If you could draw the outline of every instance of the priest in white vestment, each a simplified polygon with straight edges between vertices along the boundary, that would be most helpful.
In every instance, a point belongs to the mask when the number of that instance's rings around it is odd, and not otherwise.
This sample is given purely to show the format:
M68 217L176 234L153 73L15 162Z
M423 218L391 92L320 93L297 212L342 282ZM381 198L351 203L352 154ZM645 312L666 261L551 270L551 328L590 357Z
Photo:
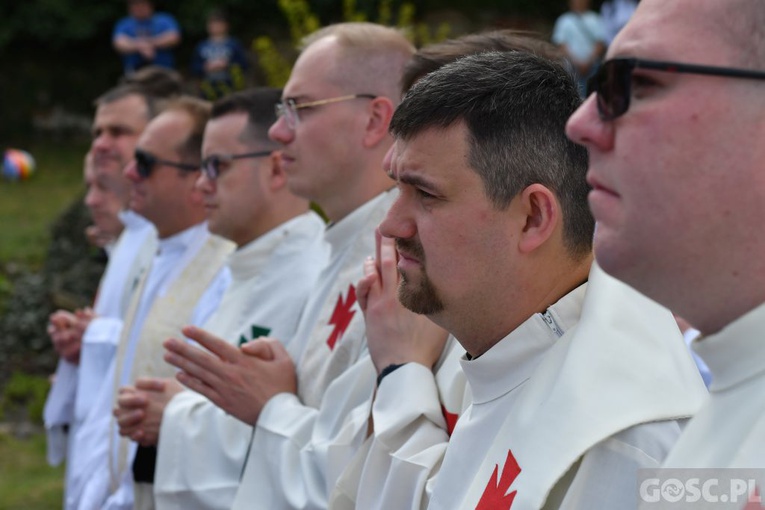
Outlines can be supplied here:
M400 195L379 230L394 241L399 257L392 253L392 241L383 241L379 266L367 263L368 278L359 285L368 320L369 347L380 378L373 413L373 435L341 479L332 501L332 508L635 508L637 469L659 466L681 431L680 421L696 412L705 390L670 312L592 266L591 245L593 222L586 205L585 158L582 149L565 140L563 128L568 114L578 105L576 86L561 65L520 51L467 57L426 76L408 93L390 125L397 142L390 172L398 178ZM431 371L441 352L389 326L415 320L405 313L399 320L386 313L396 286L401 304L449 330L467 351L458 361L470 387L470 405L461 414L449 438L449 416L440 410L443 383ZM460 379L454 359L449 357L454 381ZM391 270L397 259L400 278Z
M364 322L357 303L355 284L362 275L364 258L375 254L374 230L395 197L390 179L382 170L382 161L391 141L386 126L398 101L400 73L414 48L395 30L367 23L345 23L326 28L310 37L293 70L278 108L281 117L271 128L270 137L283 145L283 159L289 187L296 194L315 201L331 220L324 236L331 248L330 261L309 299L293 339L268 340L245 345L239 359L233 363L227 351L225 365L219 356L202 356L180 343L167 345L180 369L179 380L208 396L225 411L256 427L233 508L324 508L335 477L365 438L368 408L360 414L351 412L359 405L369 401L374 388L374 370L366 354ZM237 385L236 379L219 370L233 365L229 373L249 366L248 390L222 393L227 384ZM215 353L223 352L220 339L209 336L192 336ZM225 380L219 389L212 389L208 375L220 372ZM229 399L231 393L249 393L249 398Z
M177 334L182 326L189 323L203 324L217 306L230 278L222 264L234 245L210 234L204 221L205 212L201 194L194 188L199 172L201 134L209 112L209 105L193 98L181 98L150 122L138 140L135 156L124 172L131 181L130 208L153 222L158 234L158 248L148 268L137 283L136 289L126 311L120 341L106 379L87 418L77 434L88 446L77 460L78 473L73 473L74 508L133 508L133 488L131 468L137 445L120 440L115 419L111 415L119 387L130 384L140 375L172 375L172 369L162 361L156 345L169 336Z
M765 43L761 36L765 20L765 4L755 1L725 2L680 0L672 2L643 0L625 27L613 41L590 99L571 117L567 129L569 137L589 149L591 162L588 176L595 187L589 199L598 225L594 243L595 256L605 271L673 310L702 333L691 346L710 369L709 398L689 424L665 463L667 467L698 468L765 468L765 342L761 339L765 318L765 238L760 233L765 212L764 135L765 104L761 101ZM674 62L643 75L638 70L640 64L616 73L612 70L624 64L623 56L642 61ZM757 508L765 488L760 480L756 492L750 488L751 506ZM679 69L677 63L694 63L695 69ZM698 76L700 68L708 70L712 76ZM627 88L615 87L616 80L625 83Z
M119 86L108 91L97 99L91 148L86 160L86 181L88 189L85 199L100 238L120 235L115 242L106 246L109 260L94 301L93 313L75 314L59 311L51 317L51 332L54 344L61 356L54 383L47 400L44 415L48 437L48 461L55 465L66 457L67 461L64 489L64 508L71 508L75 499L71 494L71 474L77 470L76 459L78 453L89 448L74 441L78 429L92 406L98 389L102 386L119 338L124 314L138 278L145 269L156 248L156 231L151 223L127 208L129 182L123 174L124 167L132 158L137 140L148 122L156 113L153 103L144 90L131 86ZM64 349L74 354L74 359L68 361Z
M203 172L196 184L205 197L209 230L236 243L238 249L229 256L227 264L233 278L218 309L204 326L207 331L226 339L236 347L262 336L271 335L289 339L293 336L307 298L327 260L328 251L323 238L324 222L316 213L309 211L308 201L297 197L288 190L279 154L266 133L275 119L273 104L282 97L279 89L260 88L230 95L214 103L202 143ZM188 390L180 392L174 380L139 379L134 395L123 395L119 402L124 412L140 408L144 413L136 423L122 423L121 433L129 435L144 445L157 445L157 459L153 490L156 508L230 508L238 485L252 433L251 426L224 412L203 396Z

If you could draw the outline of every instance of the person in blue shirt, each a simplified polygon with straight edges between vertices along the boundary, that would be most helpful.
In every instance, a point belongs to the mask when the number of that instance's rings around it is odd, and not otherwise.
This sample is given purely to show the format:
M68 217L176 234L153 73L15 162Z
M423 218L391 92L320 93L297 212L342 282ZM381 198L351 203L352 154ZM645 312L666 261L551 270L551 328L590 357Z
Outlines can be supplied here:
M201 96L212 101L220 98L232 92L244 89L247 85L245 74L249 64L247 54L239 41L229 35L229 26L227 18L224 12L220 10L212 10L207 17L207 26L208 38L198 44L195 49L192 60L192 74L200 80L199 87Z
M147 0L128 0L129 16L119 20L115 26L112 40L114 48L122 56L125 75L129 75L141 68L150 65L156 65L168 68L174 68L174 58L172 49L180 43L181 37L179 25L172 15L160 12L155 13L153 1Z

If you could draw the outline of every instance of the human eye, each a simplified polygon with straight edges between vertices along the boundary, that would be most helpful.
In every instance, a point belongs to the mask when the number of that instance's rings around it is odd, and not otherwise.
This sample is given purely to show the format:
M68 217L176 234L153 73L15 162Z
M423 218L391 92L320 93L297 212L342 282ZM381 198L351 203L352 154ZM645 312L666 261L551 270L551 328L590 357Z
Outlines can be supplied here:
M646 73L633 72L631 79L631 88L633 97L640 98L651 92L651 90L658 86L658 82L655 77Z
M437 199L436 195L433 194L426 190L421 187L415 187L415 193L422 199L426 200Z

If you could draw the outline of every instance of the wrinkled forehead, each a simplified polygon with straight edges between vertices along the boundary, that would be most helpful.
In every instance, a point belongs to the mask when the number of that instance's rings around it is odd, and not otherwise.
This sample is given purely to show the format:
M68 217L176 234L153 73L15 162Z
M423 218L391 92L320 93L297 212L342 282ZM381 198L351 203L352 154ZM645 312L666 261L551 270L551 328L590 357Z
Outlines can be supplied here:
M629 22L617 36L607 53L607 58L627 57L729 66L741 50L732 44L724 27L724 21L731 17L729 3L718 0L642 0Z

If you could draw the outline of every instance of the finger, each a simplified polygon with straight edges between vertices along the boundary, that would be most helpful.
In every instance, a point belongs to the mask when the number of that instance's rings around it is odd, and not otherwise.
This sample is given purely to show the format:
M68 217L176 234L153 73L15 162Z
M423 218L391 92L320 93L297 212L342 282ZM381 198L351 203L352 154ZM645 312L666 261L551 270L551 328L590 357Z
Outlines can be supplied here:
M127 411L115 412L115 417L118 425L121 431L130 432L141 423L145 415L145 413L141 410L133 410Z
M243 344L240 348L242 352L250 356L254 356L266 360L271 360L274 356L269 342L264 338L251 341Z
M394 239L390 238L382 238L380 244L380 272L382 283L383 290L395 290L398 285L397 256Z
M169 339L164 344L167 350L164 355L164 360L168 363L213 386L220 384L220 380L224 378L230 369L230 364L222 360L205 350L176 339ZM243 354L236 353L240 356Z
M220 407L220 401L219 394L209 385L185 372L178 372L176 375L176 379L187 388L201 394Z
M365 275L359 280L356 286L356 292L357 300L363 312L366 311L369 298L373 287L379 278L375 265L374 259L370 257L364 262L364 271Z
M273 355L272 359L276 361L288 359L291 360L291 357L288 351L280 341L276 339L269 338L263 342L268 344Z
M117 405L121 410L126 411L145 408L148 404L148 400L144 394L140 393L124 393L126 394L119 395L117 399Z
M381 242L383 238L379 227L375 229L375 239L376 253L375 257L376 267L379 274L380 271L381 249Z
M131 386L123 386L118 388L118 395L120 395L128 393L135 393L135 387Z
M188 326L182 329L185 336L195 341L222 359L229 362L234 362L238 357L239 349L226 341L217 337L202 329L192 326Z
M136 381L136 388L140 390L146 391L161 392L165 390L166 386L166 380L158 378L138 378Z

